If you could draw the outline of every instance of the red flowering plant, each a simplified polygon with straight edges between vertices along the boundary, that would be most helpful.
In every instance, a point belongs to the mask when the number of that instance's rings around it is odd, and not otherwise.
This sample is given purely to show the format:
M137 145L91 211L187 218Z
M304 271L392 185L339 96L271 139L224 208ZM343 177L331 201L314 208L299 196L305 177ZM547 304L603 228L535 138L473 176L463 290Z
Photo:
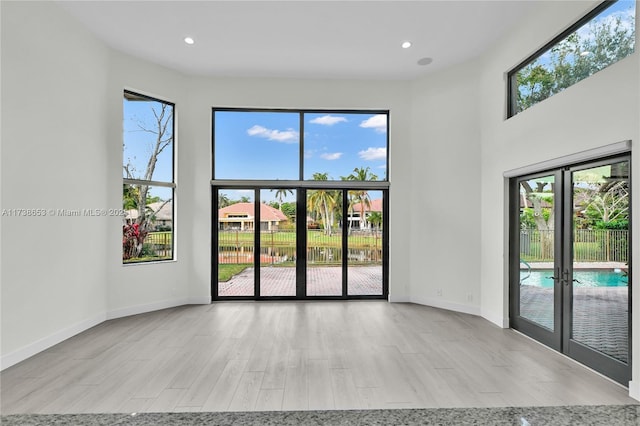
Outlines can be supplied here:
M132 258L139 257L142 250L144 241L148 233L148 230L143 221L142 225L136 222L135 223L123 225L123 260L128 260Z

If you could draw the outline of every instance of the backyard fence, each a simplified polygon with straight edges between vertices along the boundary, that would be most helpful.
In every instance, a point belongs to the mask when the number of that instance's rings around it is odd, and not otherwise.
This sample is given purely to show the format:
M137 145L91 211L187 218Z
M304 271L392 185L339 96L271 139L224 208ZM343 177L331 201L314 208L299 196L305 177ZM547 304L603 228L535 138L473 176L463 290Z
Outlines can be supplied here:
M274 230L260 232L260 258L262 264L277 264L296 261L296 230ZM252 263L254 258L254 230L247 231L233 230L231 231L218 231L218 257L220 263ZM322 230L307 230L307 262L318 264L340 264L342 260L342 230L335 231L329 236ZM348 259L351 264L358 263L382 262L382 231L370 230L363 231L359 230L348 235Z
M629 262L628 230L599 230L577 229L574 233L574 241L573 245L575 262ZM554 255L554 231L520 230L520 257L527 261L553 261Z
M172 231L163 231L161 232L152 232L148 233L143 243L148 246L149 250L151 251L154 256L167 257L172 257Z

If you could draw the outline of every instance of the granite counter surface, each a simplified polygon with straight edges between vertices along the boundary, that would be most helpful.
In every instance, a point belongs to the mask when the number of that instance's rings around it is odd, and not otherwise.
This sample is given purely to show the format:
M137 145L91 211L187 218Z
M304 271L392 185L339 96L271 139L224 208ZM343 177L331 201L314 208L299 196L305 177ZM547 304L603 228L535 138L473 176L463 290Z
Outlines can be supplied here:
M235 425L239 426L252 425L268 426L273 425L479 425L511 425L524 426L547 425L595 425L636 426L640 425L640 405L609 405L603 406L516 407L496 408L451 408L372 410L316 411L233 412L104 414L26 414L2 416L0 423L4 426L28 426L61 425L102 426L123 425L130 426Z

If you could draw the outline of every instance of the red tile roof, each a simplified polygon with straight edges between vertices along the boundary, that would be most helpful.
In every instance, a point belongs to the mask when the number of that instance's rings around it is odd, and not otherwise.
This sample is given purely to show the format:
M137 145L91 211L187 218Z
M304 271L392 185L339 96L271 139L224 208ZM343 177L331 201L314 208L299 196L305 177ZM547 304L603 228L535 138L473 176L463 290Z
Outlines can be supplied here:
M370 200L370 206L364 205L364 211L367 212L382 212L382 199L372 199L374 200ZM360 212L360 203L359 203L352 205L352 210L355 212Z
M223 208L219 209L219 217L224 218L231 214L244 214L251 218L254 218L254 203L236 203ZM284 221L288 220L287 216L279 210L263 203L262 202L260 210L261 221Z

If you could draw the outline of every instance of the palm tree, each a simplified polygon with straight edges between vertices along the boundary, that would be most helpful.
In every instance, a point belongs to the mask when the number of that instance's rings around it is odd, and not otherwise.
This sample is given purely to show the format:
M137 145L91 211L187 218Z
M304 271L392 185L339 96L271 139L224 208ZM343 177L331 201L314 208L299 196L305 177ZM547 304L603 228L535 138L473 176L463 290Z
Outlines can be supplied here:
M364 228L366 226L365 207L370 210L371 204L371 200L368 191L364 190L349 190L350 208L351 211L353 205L359 204L360 210L360 229ZM378 176L370 172L370 167L362 168L356 167L350 175L342 178L342 180L355 181L377 181Z
M336 191L322 189L309 191L308 200L308 208L310 212L316 212L320 214L326 234L331 235L333 222L331 218L333 217L333 212L336 206ZM313 180L319 180L324 181L328 180L328 173L313 173Z
M282 204L288 193L292 195L294 195L293 191L294 190L281 188L281 189L276 190L275 196L276 198L279 202L279 210L282 211ZM273 192L273 188L271 191Z
M219 192L218 201L218 209L226 207L232 204L232 202L228 196L226 195L228 194L220 193Z
M380 212L374 211L376 212L371 212L367 219L376 229L380 229L383 221L382 213Z

